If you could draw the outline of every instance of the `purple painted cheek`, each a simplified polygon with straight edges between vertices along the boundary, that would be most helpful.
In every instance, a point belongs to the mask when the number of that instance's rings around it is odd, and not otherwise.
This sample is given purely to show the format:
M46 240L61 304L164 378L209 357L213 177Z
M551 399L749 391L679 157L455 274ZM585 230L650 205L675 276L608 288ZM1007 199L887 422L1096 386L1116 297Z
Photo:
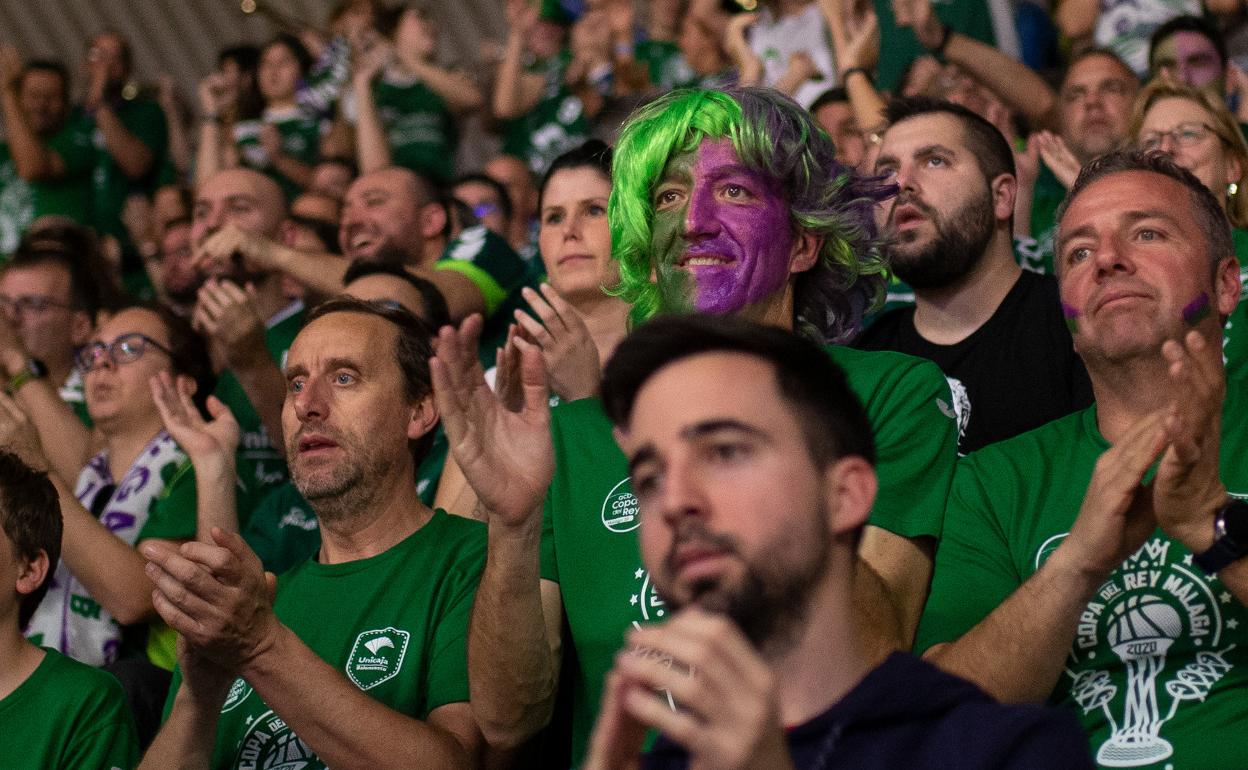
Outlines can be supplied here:
M1183 320L1188 324L1194 326L1210 314L1210 299L1207 293L1201 292L1195 299L1183 308L1182 313Z
M1077 309L1063 301L1061 306L1065 322L1070 332L1073 334L1077 331L1077 319L1080 314Z

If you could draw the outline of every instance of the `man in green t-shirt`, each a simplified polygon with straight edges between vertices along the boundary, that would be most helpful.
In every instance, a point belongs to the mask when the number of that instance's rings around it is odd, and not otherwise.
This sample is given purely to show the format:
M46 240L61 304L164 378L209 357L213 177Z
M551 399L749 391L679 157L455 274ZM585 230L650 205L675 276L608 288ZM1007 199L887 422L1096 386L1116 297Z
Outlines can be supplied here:
M884 282L871 209L886 191L835 162L832 142L795 103L766 89L687 91L660 98L631 117L617 147L609 221L625 299L632 301L637 321L661 311L739 315L780 327L805 331L825 345L852 336L864 310L880 297ZM573 763L580 761L598 704L602 680L627 628L665 615L636 551L637 508L627 466L598 400L587 399L555 408L548 430L545 409L535 407L516 418L487 416L497 405L469 372L450 366L454 386L473 389L474 400L439 401L453 452L498 534L477 600L472 632L474 704L488 739L503 746L518 742L545 721L558 674L559 629L565 612L578 665L569 675L573 681ZM862 542L858 606L880 649L909 645L926 589L955 455L956 428L947 384L936 365L896 353L869 353L830 345L827 352L847 370L852 390L863 400L880 448L881 494ZM441 337L438 352L467 362L471 330ZM457 434L463 408L485 444L476 453L472 434ZM727 136L749 136L737 147Z
M51 214L67 216L80 223L87 223L94 155L90 131L81 114L69 109L69 74L59 62L31 61L23 66L12 46L2 46L0 52L0 110L3 114L6 142L0 146L0 254L10 254L17 246L28 225L38 217Z
M60 558L62 523L56 490L46 474L32 469L16 455L0 450L0 726L0 765L9 770L41 770L45 768L129 768L137 761L138 747L134 724L119 683L110 675L31 643L21 633L51 584L53 568Z
M1227 221L1217 201L1195 177L1163 158L1130 151L1110 154L1084 168L1059 214L1058 270L1063 308L1097 396L1093 407L975 453L962 460L952 488L929 601L915 648L941 667L972 680L1001 700L1062 702L1081 717L1100 766L1225 768L1228 749L1210 736L1233 735L1248 716L1248 485L1248 382L1224 377L1220 355L1221 324L1240 298L1241 284Z
M479 734L469 705L466 672L466 626L485 552L485 528L480 523L427 508L418 497L412 473L428 448L438 416L432 402L428 365L431 349L426 328L409 312L341 297L317 306L291 346L286 374L288 387L282 416L287 453L296 486L315 511L323 538L316 559L304 561L275 583L238 535L214 530L211 542L148 549L158 611L183 637L166 721L141 767L253 768L269 766L467 768L479 749ZM228 515L230 484L218 485L215 510L200 506L200 520ZM211 439L213 423L198 434Z

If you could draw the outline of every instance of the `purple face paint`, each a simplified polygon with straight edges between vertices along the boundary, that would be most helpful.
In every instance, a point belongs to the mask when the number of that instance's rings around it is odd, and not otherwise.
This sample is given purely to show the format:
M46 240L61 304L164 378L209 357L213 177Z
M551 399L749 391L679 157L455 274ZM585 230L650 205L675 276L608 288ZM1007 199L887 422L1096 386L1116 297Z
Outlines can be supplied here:
M771 181L743 164L728 139L706 139L700 146L691 171L691 182L684 214L684 249L677 263L694 276L697 288L695 307L700 312L719 314L733 313L764 300L782 290L790 276L789 263L794 241L787 201Z
M1189 303L1183 308L1182 313L1183 320L1188 324L1194 326L1210 314L1210 300L1209 295L1205 292L1201 292L1193 301Z
M1065 322L1070 332L1073 334L1077 331L1077 319L1080 314L1076 308L1063 301L1061 307Z

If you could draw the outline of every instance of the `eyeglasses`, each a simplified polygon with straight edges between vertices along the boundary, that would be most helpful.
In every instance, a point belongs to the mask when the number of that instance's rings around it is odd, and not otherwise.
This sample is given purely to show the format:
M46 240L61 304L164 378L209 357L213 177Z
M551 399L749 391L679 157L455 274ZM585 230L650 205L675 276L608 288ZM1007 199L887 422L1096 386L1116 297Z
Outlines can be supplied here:
M49 297L41 295L30 295L13 298L0 294L0 309L8 314L21 316L30 313L40 314L52 308L65 309L72 308L69 304L59 302Z
M1140 148L1146 151L1159 150L1165 137L1170 137L1178 147L1192 147L1202 142L1215 132L1213 128L1205 124L1197 122L1183 123L1168 131L1155 131L1142 135L1139 140Z
M81 372L85 373L91 371L106 356L116 365L133 362L142 357L149 345L172 358L173 354L169 349L144 334L138 333L128 333L118 337L110 345L99 341L92 342L81 348L75 355L75 362Z

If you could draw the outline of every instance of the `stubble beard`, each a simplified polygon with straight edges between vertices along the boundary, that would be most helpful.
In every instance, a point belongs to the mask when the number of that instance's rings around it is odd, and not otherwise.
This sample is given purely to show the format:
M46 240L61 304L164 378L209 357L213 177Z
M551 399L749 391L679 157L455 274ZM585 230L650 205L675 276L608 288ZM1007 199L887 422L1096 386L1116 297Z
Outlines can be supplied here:
M328 469L326 473L311 475L301 474L297 462L291 465L292 480L300 493L311 506L320 522L331 524L349 521L362 515L373 507L378 493L376 482L388 473L391 464L381 458L366 455L361 459L357 453L356 458L348 458Z
M818 518L808 532L801 532L774 544L751 561L742 555L735 537L711 533L698 521L681 531L673 543L673 554L676 545L690 540L711 545L732 554L743 566L743 576L732 584L713 579L698 581L691 585L687 601L671 599L662 586L656 586L661 597L676 610L688 605L695 605L706 611L726 615L741 631L754 647L767 657L778 657L791 649L799 641L817 584L825 577L831 565L832 538L823 524L827 519L826 506L821 503L818 508ZM669 567L666 571L670 576L674 571Z

